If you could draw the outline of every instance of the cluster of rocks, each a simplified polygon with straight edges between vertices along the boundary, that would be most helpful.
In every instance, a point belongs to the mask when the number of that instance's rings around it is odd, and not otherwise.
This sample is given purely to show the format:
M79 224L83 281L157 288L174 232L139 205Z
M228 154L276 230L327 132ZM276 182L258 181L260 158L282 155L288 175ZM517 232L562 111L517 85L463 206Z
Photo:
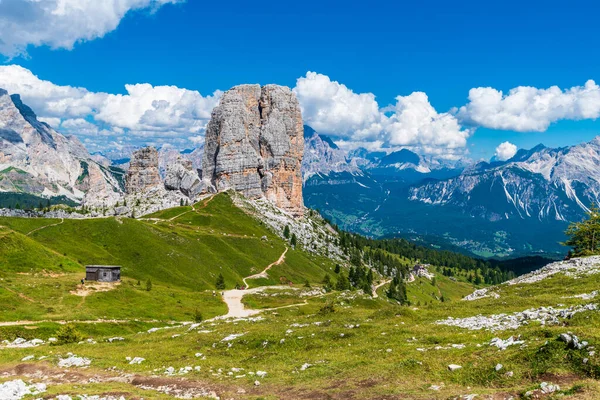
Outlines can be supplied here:
M167 190L172 190L179 191L190 199L194 199L199 195L203 188L198 171L194 169L192 160L186 159L180 156L174 163L168 165L167 168L164 185Z
M561 319L570 319L576 314L581 312L597 310L598 308L597 304L589 304L585 305L578 305L565 308L542 307L535 309L529 309L521 312L517 312L510 314L499 314L488 316L478 315L473 317L461 318L456 318L450 317L444 320L435 321L439 325L455 326L471 330L481 330L500 331L510 329L516 329L523 325L533 322L538 322L543 325L558 324Z
M23 381L19 379L18 380L8 381L0 384L0 399L6 399L17 400L21 399L26 396L37 395L46 391L47 388L45 384L41 383L28 384Z
M500 298L500 295L494 291L493 292L494 288L483 288L475 291L471 294L466 296L461 300L466 301L472 301L490 297L496 299Z
M588 346L588 342L586 341L582 341L575 335L570 332L566 333L564 333L559 336L559 340L562 341L567 344L567 346L574 349L581 350L587 347Z
M546 396L552 394L561 390L559 385L546 382L542 382L540 385L539 389L532 390L525 393L525 397L528 398L532 398L538 395Z
M27 348L36 347L42 345L46 343L44 340L38 339L27 340L23 338L17 338L12 341L4 340L1 342L3 347L10 348ZM50 337L49 341L55 341L56 339Z
M71 353L67 353L68 357L59 359L58 366L62 368L79 367L86 367L91 364L91 360L87 358L77 356Z
M303 218L295 218L291 214L284 212L269 201L265 199L259 199L253 200L235 194L232 198L235 205L261 220L269 229L280 237L284 237L284 230L287 225L292 233L296 235L298 244L306 251L325 256L334 260L341 261L345 259L344 251L337 245L338 233L319 215L315 212L312 216L305 214Z
M564 297L565 298L576 298L585 300L589 300L593 299L599 295L600 293L600 291L596 290L597 291L593 291L590 293L586 293L572 296Z
M240 85L224 93L218 106L213 111L206 132L205 148L184 155L166 151L162 160L156 148L146 147L133 152L126 172L110 166L110 162L89 155L84 146L74 138L67 138L38 120L32 110L21 102L18 95L9 96L5 90L0 89L0 143L6 150L6 155L0 162L6 174L19 174L19 182L24 181L25 192L43 197L65 195L75 202L80 202L96 214L84 214L86 218L113 215L139 216L145 213L179 205L181 201L196 201L200 195L233 189L252 199L265 198L295 218L304 215L301 168L304 149L304 133L300 107L295 95L289 88L276 85ZM11 179L0 179L0 191L11 191L15 188L1 186L10 183ZM21 216L34 217L43 215L29 213ZM64 215L69 219L75 215Z
M488 345L496 347L501 350L505 350L509 347L515 345L522 345L526 342L522 340L519 340L520 336L515 338L516 337L512 336L505 340L498 338L499 337L493 338Z
M568 277L577 278L588 275L599 274L600 272L600 256L590 256L592 257L579 258L575 258L568 260L551 263L538 270L532 272L518 277L507 282L508 285L525 284L538 282L548 278L556 274L562 273Z

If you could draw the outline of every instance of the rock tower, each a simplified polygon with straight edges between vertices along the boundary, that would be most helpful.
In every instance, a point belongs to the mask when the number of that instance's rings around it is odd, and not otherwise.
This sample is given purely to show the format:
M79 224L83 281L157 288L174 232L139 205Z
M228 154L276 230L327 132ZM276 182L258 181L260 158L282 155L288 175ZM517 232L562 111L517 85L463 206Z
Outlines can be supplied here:
M207 128L202 167L203 180L217 192L233 189L250 198L258 198L265 197L279 207L295 216L303 216L302 180L301 167L304 147L303 128L300 106L294 94L289 88L275 85L241 85L233 88L223 94L219 105L213 111Z
M163 185L159 172L158 163L158 153L156 149L152 147L146 147L134 152L131 159L129 168L125 180L125 189L127 194L141 193L156 187L162 187Z

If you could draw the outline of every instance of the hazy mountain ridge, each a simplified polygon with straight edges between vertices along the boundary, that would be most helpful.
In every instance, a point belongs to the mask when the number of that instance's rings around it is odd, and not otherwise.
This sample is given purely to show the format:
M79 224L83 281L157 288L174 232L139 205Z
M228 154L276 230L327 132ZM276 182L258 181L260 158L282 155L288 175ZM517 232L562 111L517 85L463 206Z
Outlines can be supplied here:
M559 221L572 221L581 218L591 203L598 202L600 191L600 137L590 142L568 147L556 149L539 146L529 151L522 150L507 162L481 163L467 169L459 177L416 185L410 189L410 200L441 206L451 204L459 207L470 214L488 219L535 218L541 221L552 219Z

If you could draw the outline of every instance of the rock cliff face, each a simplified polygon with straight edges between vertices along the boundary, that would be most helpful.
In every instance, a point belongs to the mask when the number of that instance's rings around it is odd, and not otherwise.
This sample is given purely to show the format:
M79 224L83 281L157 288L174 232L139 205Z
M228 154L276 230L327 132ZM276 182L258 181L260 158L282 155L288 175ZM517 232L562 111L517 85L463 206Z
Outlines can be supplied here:
M38 120L33 110L23 103L18 94L9 95L5 90L0 89L0 192L25 193L45 198L64 196L77 203L104 205L114 204L120 196L119 171L102 166L95 162L81 143L75 137L62 135L46 124Z
M301 167L304 147L303 128L301 113L297 99L289 88L275 85L241 85L231 89L222 96L219 106L214 109L207 129L202 168L203 178L214 191L233 189L250 198L265 197L279 207L295 216L303 215L302 182Z
M162 181L159 172L159 164L158 153L156 149L152 147L146 147L134 152L131 159L129 168L125 180L125 189L128 194L141 193L157 187L162 186Z
M165 181L165 188L168 190L178 190L190 199L194 199L200 192L202 187L198 172L193 167L192 161L183 157L179 156L176 161L167 165Z

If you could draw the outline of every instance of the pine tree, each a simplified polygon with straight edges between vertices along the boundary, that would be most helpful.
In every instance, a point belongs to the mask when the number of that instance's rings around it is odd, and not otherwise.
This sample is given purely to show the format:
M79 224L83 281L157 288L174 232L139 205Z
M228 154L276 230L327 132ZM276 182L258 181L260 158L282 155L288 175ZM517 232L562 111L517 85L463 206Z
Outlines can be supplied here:
M152 283L150 279L148 279L146 283L146 291L151 291L152 289Z
M349 281L345 274L340 274L340 275L336 284L336 290L342 291L347 290L349 290L351 286Z
M223 276L221 272L217 278L215 285L216 289L221 290L225 289L225 281Z
M283 234L286 239L289 239L290 237L290 230L289 225L286 225L284 229Z
M332 290L332 284L331 277L327 274L326 274L322 282L324 286L325 291L328 292Z
M341 270L341 268L339 264L336 264L334 272L337 274L339 274Z
M574 249L572 253L574 257L581 256L600 254L600 210L596 204L592 204L588 213L587 214L587 219L581 222L571 223L565 233L570 238L562 244L570 246Z
M293 233L291 238L291 242L290 242L293 247L296 247L297 245L297 238L295 233Z

